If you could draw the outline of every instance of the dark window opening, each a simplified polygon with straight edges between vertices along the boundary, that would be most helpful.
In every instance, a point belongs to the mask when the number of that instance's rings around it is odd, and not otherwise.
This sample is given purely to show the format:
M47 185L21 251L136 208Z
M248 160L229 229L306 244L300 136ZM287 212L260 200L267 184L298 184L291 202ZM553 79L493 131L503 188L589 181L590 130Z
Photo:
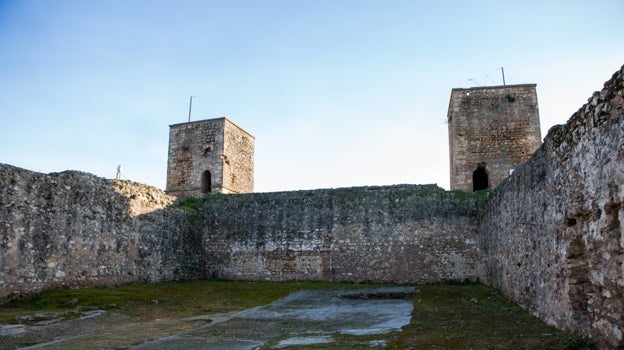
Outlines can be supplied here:
M201 191L203 194L210 193L211 191L211 175L210 171L207 170L203 172L201 180Z
M484 190L489 188L489 177L486 168L486 162L481 162L477 164L477 169L473 173L472 177L473 183L473 191L477 191Z

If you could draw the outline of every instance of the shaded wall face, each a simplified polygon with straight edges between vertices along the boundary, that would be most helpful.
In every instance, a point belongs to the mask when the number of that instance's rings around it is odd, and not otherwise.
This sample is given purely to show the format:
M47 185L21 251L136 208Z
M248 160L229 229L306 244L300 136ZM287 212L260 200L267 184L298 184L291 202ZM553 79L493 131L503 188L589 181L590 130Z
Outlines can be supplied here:
M624 229L621 223L624 218L622 203L624 196L624 66L605 86L603 90L594 94L589 100L565 125L552 128L540 149L493 193L481 225L482 241L486 269L480 273L481 279L497 287L548 322L589 336L606 348L619 348L624 347L624 245Z
M226 120L224 134L224 153L226 157L223 166L223 193L249 193L254 191L254 154L255 140L252 136L234 124Z
M88 287L140 281L153 281L201 277L197 268L200 254L198 240L190 231L186 213L180 211L162 210L173 200L160 191L147 186L121 181L105 180L89 174L74 172L68 172L46 175L0 164L0 255L0 301L56 287Z
M205 269L208 277L243 279L360 281L410 283L427 283L451 280L475 279L475 272L480 261L476 230L476 202L481 199L470 195L448 193L435 186L392 186L386 187L341 189L224 196L220 198L211 198L202 209Z
M528 159L539 146L541 141L537 97L534 85L515 85L464 89L454 89L451 94L448 114L450 174L451 189L469 191L473 189L472 174L476 169L478 163L486 162L491 187L495 187L509 175L510 170Z

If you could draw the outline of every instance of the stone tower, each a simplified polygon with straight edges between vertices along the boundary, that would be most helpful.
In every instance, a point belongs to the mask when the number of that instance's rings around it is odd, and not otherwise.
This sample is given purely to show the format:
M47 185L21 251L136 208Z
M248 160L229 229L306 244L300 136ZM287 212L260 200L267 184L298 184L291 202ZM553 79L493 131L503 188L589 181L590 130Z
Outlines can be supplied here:
M541 136L536 88L535 84L466 88L452 89L448 112L449 151L450 155L450 190L473 191L473 175L479 164L486 164L486 179L491 189L507 178L517 165L526 161L541 144ZM476 176L483 172L479 171Z
M254 148L255 138L250 134L226 118L211 119L170 125L167 178L166 193L182 198L191 196L200 197L210 193L244 193L253 192L254 184Z

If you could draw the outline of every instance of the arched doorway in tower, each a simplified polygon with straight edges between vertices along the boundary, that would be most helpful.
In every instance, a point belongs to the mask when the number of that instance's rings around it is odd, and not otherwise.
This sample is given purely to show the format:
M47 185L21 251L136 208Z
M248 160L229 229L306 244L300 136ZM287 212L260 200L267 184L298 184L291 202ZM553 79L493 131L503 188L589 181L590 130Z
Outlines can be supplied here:
M201 190L202 194L206 194L211 192L211 175L210 171L207 170L203 172L201 180Z
M486 169L486 162L480 162L477 165L477 169L473 173L472 177L473 183L473 191L477 191L484 190L489 188L489 176Z

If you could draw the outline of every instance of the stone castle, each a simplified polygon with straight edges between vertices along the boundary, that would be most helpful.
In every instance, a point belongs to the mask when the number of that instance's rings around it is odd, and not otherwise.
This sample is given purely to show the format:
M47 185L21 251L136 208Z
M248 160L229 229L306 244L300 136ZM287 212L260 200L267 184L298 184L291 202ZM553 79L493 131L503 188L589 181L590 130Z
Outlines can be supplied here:
M108 180L77 171L43 174L0 164L0 299L5 300L55 287L85 287L143 281L214 278L258 280L282 280L369 281L413 284L471 280L491 285L549 324L589 337L603 349L624 349L624 208L624 66L563 125L553 127L534 153L523 164L505 163L489 153L470 154L475 148L462 146L459 139L454 147L458 157L457 186L469 191L446 191L434 185L406 185L265 193L249 193L207 197L200 205L190 208L172 207L173 197L151 187L125 181ZM225 183L228 176L223 157L206 160L213 155L235 157L215 140L204 158L208 138L192 132L187 136L173 137L170 143L187 142L169 147L195 170L168 178L167 190L206 193L223 187L232 192L247 192ZM483 93L482 104L498 99L511 117L525 107L532 112L527 114L537 119L537 105L530 85L453 90L449 110L449 129L459 120L478 125L471 137L494 141L504 138L478 134L485 122L473 113L476 93ZM486 162L491 184L496 186L492 192L469 192L476 163ZM531 130L531 120L523 120L516 130ZM168 184L178 176L194 181ZM459 112L454 109L454 92L458 94ZM529 133L517 142L534 142ZM211 182L205 181L208 170Z

